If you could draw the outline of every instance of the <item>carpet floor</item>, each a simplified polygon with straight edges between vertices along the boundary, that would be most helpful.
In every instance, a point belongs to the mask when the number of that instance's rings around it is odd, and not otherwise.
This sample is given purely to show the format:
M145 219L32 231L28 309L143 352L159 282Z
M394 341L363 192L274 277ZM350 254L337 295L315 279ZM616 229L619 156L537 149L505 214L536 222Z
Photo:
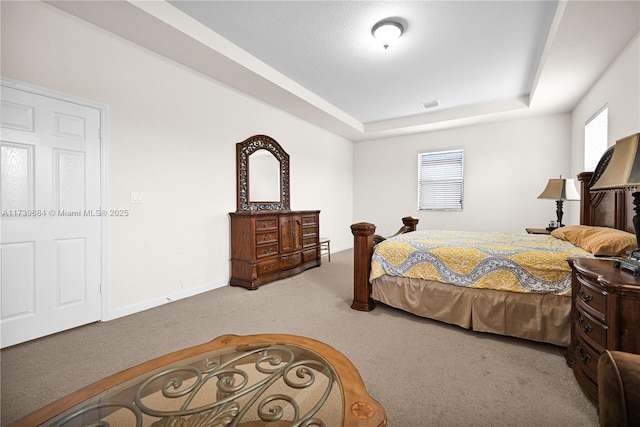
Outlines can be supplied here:
M63 396L104 377L158 356L207 341L224 334L284 333L311 337L329 344L350 358L360 372L369 392L385 408L389 426L406 427L433 426L598 426L597 411L581 391L562 354L565 348L513 338L468 331L458 327L418 317L380 304L371 312L352 311L353 251L334 253L330 263L324 256L322 266L283 280L268 284L253 292L228 286L115 320L92 324L8 348L0 351L1 421L3 426Z

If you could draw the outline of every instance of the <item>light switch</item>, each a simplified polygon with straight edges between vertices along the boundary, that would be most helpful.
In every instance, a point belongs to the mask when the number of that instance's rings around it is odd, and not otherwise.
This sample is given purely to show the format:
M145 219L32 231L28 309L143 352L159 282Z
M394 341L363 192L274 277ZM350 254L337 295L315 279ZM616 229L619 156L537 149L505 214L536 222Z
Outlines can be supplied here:
M131 192L131 203L144 203L144 193L142 192Z

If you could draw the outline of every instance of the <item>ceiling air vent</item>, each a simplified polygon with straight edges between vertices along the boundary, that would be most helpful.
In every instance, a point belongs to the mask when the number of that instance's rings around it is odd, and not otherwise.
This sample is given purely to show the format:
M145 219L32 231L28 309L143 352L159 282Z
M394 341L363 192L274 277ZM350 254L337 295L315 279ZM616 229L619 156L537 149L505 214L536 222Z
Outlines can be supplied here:
M437 100L432 100L434 101L423 102L420 104L424 109L428 109L436 107L440 106L439 105L439 101Z

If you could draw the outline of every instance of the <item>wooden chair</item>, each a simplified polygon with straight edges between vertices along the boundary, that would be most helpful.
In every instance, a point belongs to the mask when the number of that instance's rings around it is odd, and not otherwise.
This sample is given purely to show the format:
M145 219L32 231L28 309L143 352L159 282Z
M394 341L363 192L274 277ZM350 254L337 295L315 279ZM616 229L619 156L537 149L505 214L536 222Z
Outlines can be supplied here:
M325 237L320 237L319 240L321 255L322 256L325 254L329 255L328 256L328 262L330 262L330 239Z

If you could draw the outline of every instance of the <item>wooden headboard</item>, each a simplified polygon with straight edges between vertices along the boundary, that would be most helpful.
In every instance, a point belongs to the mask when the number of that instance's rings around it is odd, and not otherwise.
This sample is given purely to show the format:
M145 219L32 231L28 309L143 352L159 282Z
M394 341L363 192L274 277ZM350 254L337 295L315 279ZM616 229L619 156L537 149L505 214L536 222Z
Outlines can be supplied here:
M601 226L613 228L635 233L632 219L635 214L632 193L637 190L626 190L591 193L590 189L599 179L609 163L613 154L615 146L611 146L602 156L594 172L583 172L578 175L578 180L580 183L581 200L580 205L580 224L584 225Z

